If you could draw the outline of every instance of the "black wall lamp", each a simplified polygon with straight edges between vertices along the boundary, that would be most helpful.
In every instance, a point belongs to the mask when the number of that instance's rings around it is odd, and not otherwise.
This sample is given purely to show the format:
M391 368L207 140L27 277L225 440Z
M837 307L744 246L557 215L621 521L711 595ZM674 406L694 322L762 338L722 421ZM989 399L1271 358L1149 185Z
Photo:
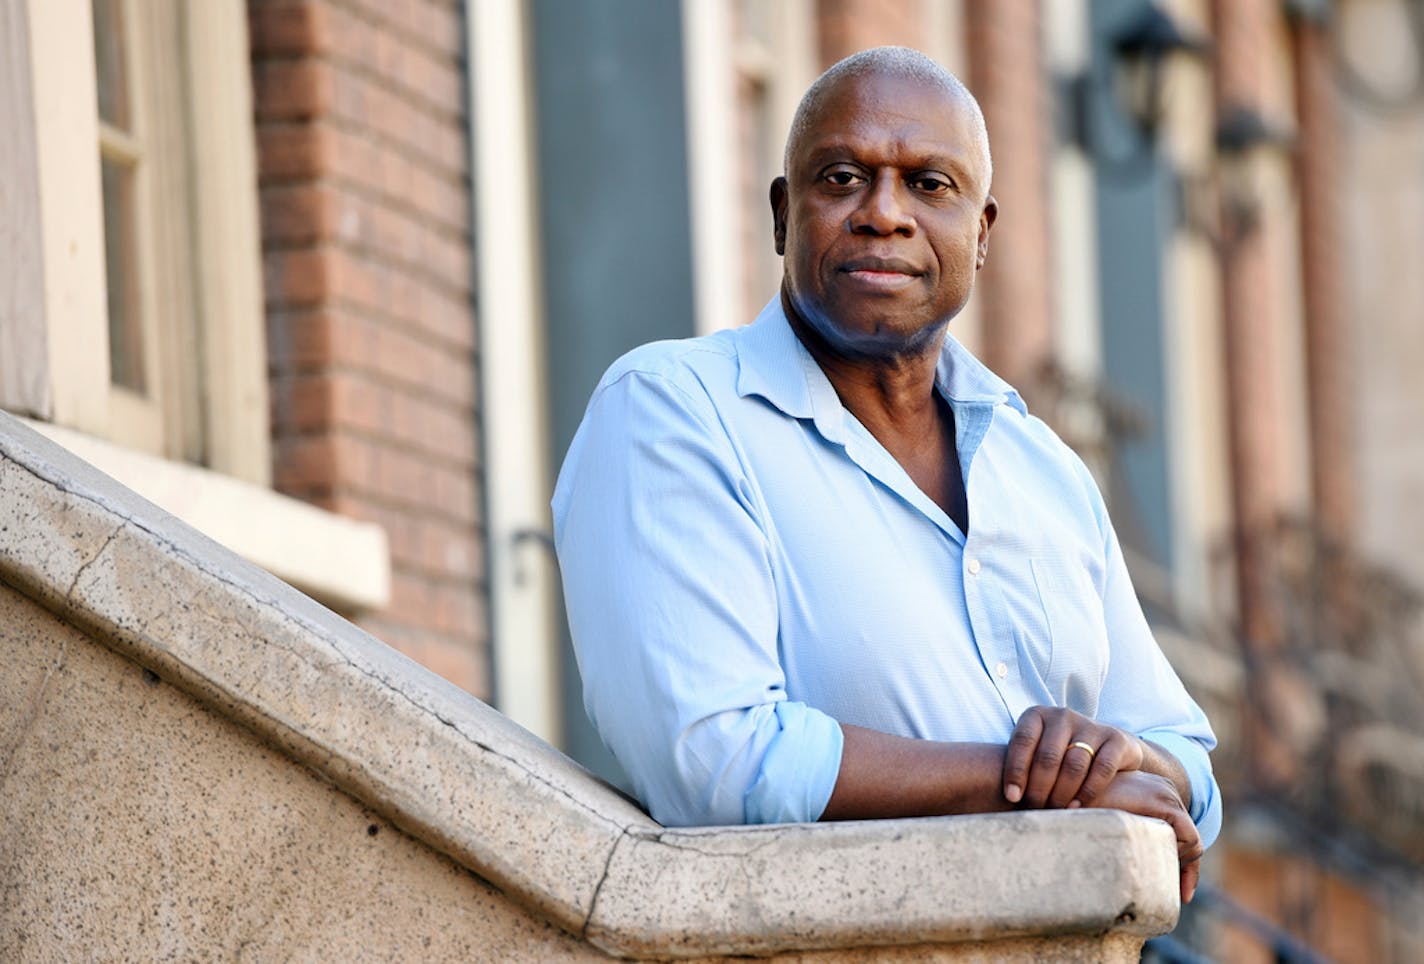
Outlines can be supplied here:
M1186 30L1154 3L1145 3L1106 40L1108 58L1095 58L1095 63L1109 62L1105 69L1099 65L1061 82L1062 116L1067 123L1066 137L1092 156L1105 174L1133 180L1152 168L1160 127L1166 112L1167 77L1175 62L1204 59L1210 55L1210 42Z
M1274 123L1253 108L1238 104L1221 112L1215 133L1215 168L1208 172L1180 177L1182 213L1182 223L1205 237L1220 250L1227 250L1251 234L1261 221L1261 193L1258 182L1259 169L1265 157L1290 152L1295 146L1295 135L1282 125Z
M1210 45L1206 40L1186 32L1160 8L1148 3L1123 29L1114 39L1114 85L1118 100L1134 123L1142 140L1153 145L1165 113L1165 77L1170 62L1183 56L1200 59L1210 55Z

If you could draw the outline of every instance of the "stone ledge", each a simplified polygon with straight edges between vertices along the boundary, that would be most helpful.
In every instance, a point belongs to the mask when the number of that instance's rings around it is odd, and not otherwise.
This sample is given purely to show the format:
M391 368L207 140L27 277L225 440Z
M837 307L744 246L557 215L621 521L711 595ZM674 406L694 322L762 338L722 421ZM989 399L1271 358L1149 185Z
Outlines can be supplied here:
M511 721L140 498L8 416L0 415L0 579L284 751L409 833L499 887L510 898L614 955L672 957L1079 935L1148 935L1169 930L1177 914L1174 838L1165 824L1110 811L1035 813L828 825L666 830L633 804Z

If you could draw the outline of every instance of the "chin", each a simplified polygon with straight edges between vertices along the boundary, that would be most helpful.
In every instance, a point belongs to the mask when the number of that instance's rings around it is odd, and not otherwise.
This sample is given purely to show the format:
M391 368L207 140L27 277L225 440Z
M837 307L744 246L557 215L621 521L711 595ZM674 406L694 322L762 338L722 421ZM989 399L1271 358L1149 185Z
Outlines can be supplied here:
M874 358L887 360L919 356L931 351L937 351L948 319L936 323L908 325L895 318L861 316L858 320L835 325L830 333L822 330L822 335L841 353L851 357Z

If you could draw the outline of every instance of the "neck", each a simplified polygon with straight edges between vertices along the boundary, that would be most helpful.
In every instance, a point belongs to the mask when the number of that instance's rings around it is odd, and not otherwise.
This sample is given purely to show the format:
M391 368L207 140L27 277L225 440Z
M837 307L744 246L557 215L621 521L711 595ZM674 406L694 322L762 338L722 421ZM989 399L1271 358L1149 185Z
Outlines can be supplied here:
M911 434L931 430L937 423L934 387L938 361L947 326L939 328L920 344L877 354L854 354L833 343L801 316L783 291L783 308L792 329L828 378L844 406L874 434L880 437L882 429Z

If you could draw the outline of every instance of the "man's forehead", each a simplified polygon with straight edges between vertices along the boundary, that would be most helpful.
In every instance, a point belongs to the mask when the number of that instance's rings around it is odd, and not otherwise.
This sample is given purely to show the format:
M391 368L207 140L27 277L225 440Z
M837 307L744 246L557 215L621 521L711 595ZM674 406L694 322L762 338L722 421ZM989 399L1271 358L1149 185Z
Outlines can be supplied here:
M870 137L882 137L888 128L900 146L909 152L961 155L974 150L976 137L973 109L966 96L923 80L881 72L844 77L821 98L798 146L803 160L812 160L824 153L853 147Z
M966 95L921 79L880 71L843 77L824 93L809 120L812 127L833 129L854 126L864 114L892 114L925 125L959 128L968 121L973 109Z

